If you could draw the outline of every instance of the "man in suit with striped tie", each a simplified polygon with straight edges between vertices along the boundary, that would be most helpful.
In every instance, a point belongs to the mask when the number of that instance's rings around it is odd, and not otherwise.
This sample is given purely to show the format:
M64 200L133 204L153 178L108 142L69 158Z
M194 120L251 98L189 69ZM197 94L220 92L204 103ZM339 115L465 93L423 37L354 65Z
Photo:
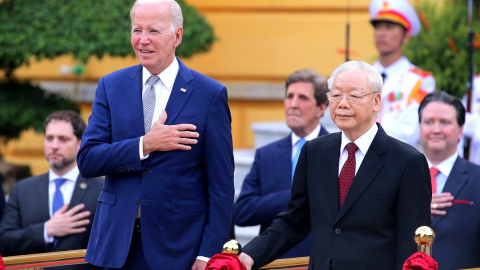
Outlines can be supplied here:
M44 126L44 150L45 156L50 166L49 172L38 176L31 177L21 181L15 185L7 203L4 217L0 224L0 252L1 256L7 256L79 249L86 249L98 198L103 185L103 178L99 177L86 179L81 176L77 167L76 157L86 125L83 119L76 113L72 111L57 111L47 117ZM98 269L94 266L87 264L54 268L56 269Z

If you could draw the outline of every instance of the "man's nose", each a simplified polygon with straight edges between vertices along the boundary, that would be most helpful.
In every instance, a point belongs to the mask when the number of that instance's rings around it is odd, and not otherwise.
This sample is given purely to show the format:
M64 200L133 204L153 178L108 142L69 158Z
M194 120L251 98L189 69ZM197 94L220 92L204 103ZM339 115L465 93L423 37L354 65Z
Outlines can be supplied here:
M339 102L338 101L338 106L345 107L346 107L350 106L350 102L348 101L347 96L346 94L342 94L342 96Z
M150 43L150 41L148 35L144 33L142 33L140 37L140 43L142 44L146 44Z

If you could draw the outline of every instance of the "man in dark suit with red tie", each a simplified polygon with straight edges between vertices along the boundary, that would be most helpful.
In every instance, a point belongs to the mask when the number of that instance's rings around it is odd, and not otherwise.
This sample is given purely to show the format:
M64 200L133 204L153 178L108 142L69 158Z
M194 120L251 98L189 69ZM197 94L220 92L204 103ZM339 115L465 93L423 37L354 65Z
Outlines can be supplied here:
M306 143L302 149L293 180L292 195L286 211L278 215L270 227L244 247L243 252L239 257L249 269L256 269L272 261L285 251L303 239L311 232L312 236L312 245L309 264L309 269L358 270L374 269L379 270L401 269L406 259L416 251L416 245L412 238L415 231L419 226L430 225L430 211L431 191L429 171L425 157L414 148L387 135L382 128L375 120L381 104L382 77L373 67L363 61L351 61L342 64L334 70L328 81L329 91L330 113L332 120L343 131L323 136Z
M432 219L432 227L436 235L436 239L433 245L432 257L437 260L440 270L448 270L480 267L480 261L480 166L471 163L459 156L457 146L463 134L463 128L465 121L465 109L460 100L442 91L436 91L427 95L419 106L420 139L422 147L430 167L433 194L431 207Z

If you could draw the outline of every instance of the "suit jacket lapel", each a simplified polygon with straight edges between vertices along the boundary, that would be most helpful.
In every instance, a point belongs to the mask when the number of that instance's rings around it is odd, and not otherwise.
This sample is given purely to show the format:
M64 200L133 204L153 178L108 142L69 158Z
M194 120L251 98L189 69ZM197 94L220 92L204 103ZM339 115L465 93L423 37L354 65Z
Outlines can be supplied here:
M136 71L128 75L125 81L123 92L119 93L124 101L125 101L124 105L126 106L125 111L130 113L134 116L141 116L141 122L138 117L131 117L130 125L129 126L133 128L135 135L139 137L145 135L144 121L143 116L143 110L142 91L143 87L142 82L142 66L138 65Z
M282 168L279 170L274 172L275 176L276 177L272 179L277 179L282 180L281 183L276 183L283 188L291 188L291 182L292 180L290 176L292 175L292 158L291 160L292 152L291 134L283 139L277 142L277 146L276 150L277 152L272 156L276 157L274 162L278 162L278 168ZM272 166L275 164L271 164Z
M466 161L459 157L458 157L455 162L449 175L446 181L444 188L442 192L451 192L452 196L456 197L460 191L469 180L467 176L468 170L466 165ZM434 215L432 221L432 226L435 226L445 216Z
M34 193L36 198L36 203L37 209L36 213L40 213L39 214L43 220L49 220L50 218L49 201L49 180L48 173L39 176L39 180L37 184L36 189Z
M179 70L173 86L172 91L166 106L168 117L165 124L169 125L173 123L176 118L190 96L193 90L193 85L188 84L193 78L190 70L177 58L179 65Z
M321 180L324 184L323 190L328 191L326 193L333 215L337 216L339 209L339 199L338 176L338 171L340 154L341 136L341 132L332 135L332 142L326 152L321 154L321 155L318 159L318 163L325 171L325 178ZM312 192L318 192L317 190Z
M319 133L318 136L326 135L329 134L327 130L326 130L322 125Z
M379 129L366 154L363 160L348 192L342 207L337 218L337 222L342 218L358 199L379 172L384 165L384 162L381 157L386 151L387 139L386 134L379 125Z
M79 175L76 182L69 206L69 209L74 206L79 204L83 202L89 188L88 183L85 178L84 178L80 175Z

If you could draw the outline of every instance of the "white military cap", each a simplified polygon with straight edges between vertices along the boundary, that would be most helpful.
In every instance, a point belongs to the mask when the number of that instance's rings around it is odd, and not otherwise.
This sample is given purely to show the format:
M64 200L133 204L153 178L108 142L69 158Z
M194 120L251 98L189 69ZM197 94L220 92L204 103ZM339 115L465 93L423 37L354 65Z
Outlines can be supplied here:
M406 28L407 32L410 32L411 36L414 36L418 34L420 30L420 22L416 12L410 3L406 0L372 0L369 7L370 14L371 18L370 22L373 24L378 21L388 21L396 23L401 25Z

